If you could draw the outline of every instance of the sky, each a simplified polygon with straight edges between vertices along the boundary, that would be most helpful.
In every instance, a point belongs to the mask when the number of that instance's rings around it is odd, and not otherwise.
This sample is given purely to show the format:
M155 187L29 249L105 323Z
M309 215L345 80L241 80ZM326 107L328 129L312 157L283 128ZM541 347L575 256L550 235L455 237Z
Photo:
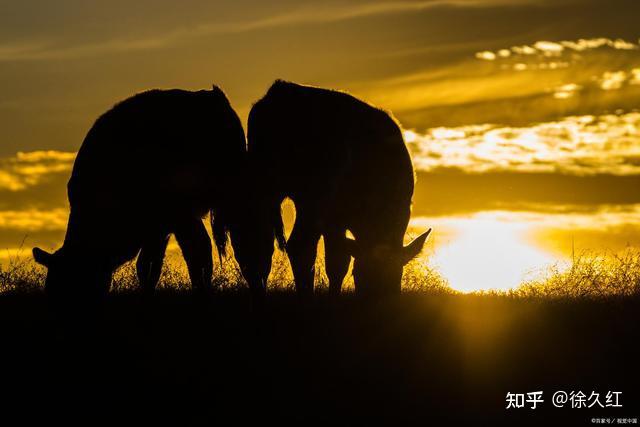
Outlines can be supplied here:
M449 242L455 221L480 218L492 211L493 219L508 211L511 221L545 225L545 235L565 236L546 240L546 246L567 248L568 235L580 230L584 246L611 246L640 245L640 61L640 4L636 1L539 0L277 1L238 0L233 2L146 0L135 1L33 1L23 2L0 1L0 249L40 244L52 249L60 243L66 225L67 207L65 187L76 151L94 120L119 100L151 88L203 89L215 84L222 87L245 123L249 109L276 78L344 90L391 112L399 120L415 164L417 180L413 211L415 218L427 218L444 229L436 242Z

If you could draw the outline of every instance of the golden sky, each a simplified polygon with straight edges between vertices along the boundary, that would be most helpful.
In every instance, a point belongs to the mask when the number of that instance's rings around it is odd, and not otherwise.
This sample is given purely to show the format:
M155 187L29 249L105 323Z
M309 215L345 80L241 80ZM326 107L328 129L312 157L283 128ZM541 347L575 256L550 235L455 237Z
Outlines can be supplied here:
M214 83L221 86L244 121L253 102L261 97L275 78L346 90L393 113L402 125L418 172L414 215L441 221L482 212L519 212L524 221L546 224L559 230L582 229L594 243L604 235L612 241L640 243L640 31L637 25L639 1L524 0L338 1L171 1L165 0L57 1L1 2L0 8L0 248L17 248L26 236L26 247L41 244L52 248L58 245L67 222L65 187L76 151L95 118L119 100L149 88L207 89Z

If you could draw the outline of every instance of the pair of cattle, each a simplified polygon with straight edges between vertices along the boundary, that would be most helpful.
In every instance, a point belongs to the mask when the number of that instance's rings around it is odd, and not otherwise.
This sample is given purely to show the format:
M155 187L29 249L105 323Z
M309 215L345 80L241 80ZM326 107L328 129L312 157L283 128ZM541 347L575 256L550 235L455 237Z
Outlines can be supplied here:
M398 125L388 114L345 93L276 80L263 98L253 106L248 119L248 145L241 122L221 89L214 87L212 91L154 90L138 94L116 105L93 124L78 153L68 185L70 213L64 245L52 255L36 247L33 252L35 260L49 268L45 288L50 292L103 294L108 290L114 269L138 255L137 272L142 290L152 293L159 279L168 238L173 233L186 261L193 287L202 290L210 286L213 267L211 240L201 219L210 212L213 234L219 253L224 254L228 235L238 264L254 295L264 295L275 243L288 252L298 292L312 294L317 242L323 235L326 249L326 270L332 293L339 293L352 256L357 293L399 292L403 266L420 252L429 232L425 233L405 247L402 243L409 219L414 183L413 167ZM287 196L296 204L296 218L292 233L285 243L280 205ZM347 238L348 229L356 239Z

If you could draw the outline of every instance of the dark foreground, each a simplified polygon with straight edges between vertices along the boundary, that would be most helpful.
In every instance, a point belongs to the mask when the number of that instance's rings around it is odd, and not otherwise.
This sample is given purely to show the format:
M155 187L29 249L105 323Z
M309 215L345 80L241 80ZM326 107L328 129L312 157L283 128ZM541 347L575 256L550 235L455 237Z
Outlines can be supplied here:
M0 296L1 345L0 362L2 368L0 425L10 425L7 420L19 415L22 424L35 421L79 422L86 425L107 421L116 424L162 421L178 424L235 425L251 422L305 425L369 425L374 421L388 425L489 424L518 425L592 425L592 418L640 418L638 300L558 302L535 300L515 300L504 297L406 294L399 298L376 303L360 301L349 295L335 301L323 296L305 304L290 294L271 294L261 317L250 313L247 295L229 292L198 303L186 294L161 294L149 302L132 295L113 295L93 321L79 318L69 326L50 316L42 294ZM622 408L555 408L550 401L554 391L599 392L604 405L606 391L620 391ZM505 409L507 392L523 393L543 390L543 402L539 408Z

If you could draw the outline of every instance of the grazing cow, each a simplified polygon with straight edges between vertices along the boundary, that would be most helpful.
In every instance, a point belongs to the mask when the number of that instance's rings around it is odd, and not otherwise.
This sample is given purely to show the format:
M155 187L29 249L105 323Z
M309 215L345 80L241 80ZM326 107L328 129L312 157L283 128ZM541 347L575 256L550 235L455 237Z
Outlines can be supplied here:
M214 86L212 90L192 92L180 90L153 90L138 94L121 102L100 117L89 131L77 155L68 187L70 213L64 245L52 255L36 247L32 252L36 261L48 267L45 289L49 292L72 296L89 295L99 296L108 291L112 274L117 267L138 255L137 272L142 291L152 293L159 279L169 235L174 234L186 261L194 290L204 290L211 285L212 267L212 242L201 219L211 212L215 241L221 254L224 250L228 231L233 234L240 176L246 160L246 141L241 123L222 90Z
M387 113L345 93L281 81L276 81L261 100L254 105L249 115L248 134L249 161L260 185L256 197L260 206L261 227L253 244L257 246L252 268L259 283L253 287L264 284L273 248L273 237L283 246L284 241L279 206L284 198L290 198L295 204L296 220L286 248L292 266L297 291L304 293L313 293L314 265L319 237L324 236L326 270L332 293L339 294L352 255L355 259L353 272L357 293L399 293L403 266L420 252L430 231L423 234L407 246L402 246L409 219L414 183L413 167L398 124ZM356 240L346 237L347 230L352 233Z

